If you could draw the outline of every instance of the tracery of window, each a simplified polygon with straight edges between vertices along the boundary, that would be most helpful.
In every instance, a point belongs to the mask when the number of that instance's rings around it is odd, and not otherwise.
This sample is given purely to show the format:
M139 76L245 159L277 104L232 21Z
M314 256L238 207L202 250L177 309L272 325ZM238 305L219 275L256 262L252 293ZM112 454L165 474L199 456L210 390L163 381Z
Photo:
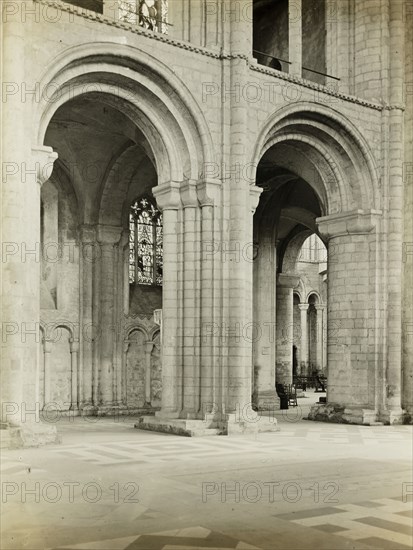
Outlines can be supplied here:
M130 208L129 219L129 281L131 284L154 285L162 285L163 263L163 237L162 214L157 208L153 199L148 196L143 196L133 202Z
M313 234L306 239L301 248L299 260L304 262L319 263L326 261L326 249L322 241L316 234Z
M153 31L157 31L162 33L167 34L168 30L168 0L118 0L118 16L120 21L124 21L133 24L137 24L142 27Z

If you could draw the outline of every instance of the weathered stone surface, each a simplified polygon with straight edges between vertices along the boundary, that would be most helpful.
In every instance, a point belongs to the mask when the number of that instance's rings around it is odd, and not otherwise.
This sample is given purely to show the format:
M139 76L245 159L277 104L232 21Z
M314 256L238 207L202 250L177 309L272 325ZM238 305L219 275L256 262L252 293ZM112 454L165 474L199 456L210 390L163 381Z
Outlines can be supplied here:
M198 0L170 3L171 26L161 23L155 30L120 20L116 8L112 14L106 1L100 14L58 0L29 0L6 14L3 37L3 77L6 85L2 136L5 173L2 189L3 281L2 420L20 429L27 411L49 410L62 414L114 414L121 409L160 411L166 427L176 418L201 419L210 414L232 415L251 406L271 410L275 382L292 383L294 356L300 372L327 371L327 404L314 409L310 416L327 421L366 423L410 423L413 414L412 327L412 127L412 13L405 2L391 2L384 13L377 2L359 0L351 14L338 2L336 20L328 24L299 0L294 4L299 16L293 18L287 2L270 4L253 17L202 17ZM162 288L135 289L129 281L130 206L137 197L153 197L163 218ZM305 238L316 233L328 249L327 269L301 271L296 260ZM53 440L54 435L34 429L24 442ZM162 324L156 323L152 309L162 309ZM250 429L236 421L227 431ZM277 13L277 36L268 24ZM145 256L147 272L151 270L150 253ZM312 25L303 38L303 23ZM51 22L49 8L59 16Z

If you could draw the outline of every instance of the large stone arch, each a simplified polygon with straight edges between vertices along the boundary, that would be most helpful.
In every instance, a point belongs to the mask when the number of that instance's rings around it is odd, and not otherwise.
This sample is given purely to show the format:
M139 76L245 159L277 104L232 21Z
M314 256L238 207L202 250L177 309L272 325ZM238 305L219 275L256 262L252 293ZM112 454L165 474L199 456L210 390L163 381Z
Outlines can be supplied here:
M275 205L278 190L287 188L291 181L282 182L282 189L277 182L282 174L295 174L297 182L304 181L316 198L311 201L314 220L294 218L294 211L283 215L283 220L293 220L295 225L293 230L283 221L285 229L277 243L280 250L282 272L277 277L277 326L290 320L292 290L297 286L296 277L292 276L300 243L302 244L308 229L320 235L328 250L328 276L327 323L334 331L334 337L328 338L328 384L327 405L318 407L311 418L324 419L337 415L344 421L363 423L379 419L387 405L374 396L381 393L384 375L379 342L383 329L384 313L377 306L381 276L381 264L384 254L381 237L382 227L382 209L375 161L366 140L352 122L334 109L310 103L297 103L277 111L265 122L253 151L252 162L257 168L257 185L268 186ZM279 357L277 335L277 365L284 360L284 356ZM285 348L290 363L290 350ZM280 371L287 372L284 363ZM275 181L270 180L274 173Z
M283 272L290 273L295 272L302 246L306 240L313 232L311 229L305 229L292 237L289 241L284 251L282 256L281 271Z
M316 301L313 302L317 304L322 303L322 299L319 292L317 290L313 289L312 289L308 291L306 298L306 302L310 303L310 299L313 295L316 300Z
M139 323L135 323L134 326L128 328L127 336L124 342L123 358L125 374L124 381L123 393L125 404L132 409L144 405L145 395L145 344L148 339L147 329Z
M126 236L125 210L139 166L139 156L141 152L145 162L153 165L156 181L151 181L151 186L164 218L164 278L163 293L167 298L163 320L164 336L177 330L176 310L179 306L176 297L176 282L184 260L179 254L178 241L190 238L178 234L184 215L183 205L189 206L196 217L211 219L208 209L214 208L210 204L202 210L200 203L210 200L208 183L205 179L204 167L215 162L213 141L202 110L183 81L167 66L149 54L129 45L100 42L69 47L54 58L39 79L41 94L40 103L33 102L33 143L53 145L46 133L56 113L67 113L73 106L102 105L102 111L119 112L128 124L124 140L115 142L99 177L87 199L81 222L80 240L88 246L97 244L98 258L91 262L83 261L80 269L83 283L81 299L87 320L102 325L102 337L99 343L82 342L83 358L88 358L82 370L93 393L84 396L86 404L110 409L113 403L120 402L122 395L121 342L117 343L109 328L114 319L121 327L123 314L128 314L127 307L122 302L128 282L122 274L122 261ZM168 349L169 370L178 369L181 342L174 336L174 350ZM179 383L176 375L170 375L176 395L168 397L177 401ZM187 296L193 290L188 280ZM99 304L98 295L107 297ZM78 178L77 186L81 186L83 182ZM105 127L105 138L107 142L108 131ZM193 321L185 321L193 327Z
M155 160L160 184L172 181L198 180L206 163L214 162L212 140L202 112L183 82L166 66L151 56L130 46L108 43L91 43L69 48L61 53L45 71L40 82L41 98L36 107L33 128L33 143L42 144L49 123L57 109L68 101L84 95L91 95L117 108L137 125L150 144Z
M150 162L153 160L146 156L146 151L140 151L136 145L130 147L120 154L109 170L102 182L101 193L98 215L98 222L102 224L110 224L115 225L120 223L127 226L129 210L129 202L127 201L130 184L133 178L139 177L138 170L140 163L145 161Z
M252 154L252 165L257 167L263 156L272 149L275 161L282 166L290 169L294 166L295 173L304 179L311 185L318 196L323 207L323 215L329 215L361 208L367 210L380 208L378 190L378 177L374 159L366 140L355 126L345 116L333 109L315 104L298 102L292 106L288 106L275 112L264 124Z

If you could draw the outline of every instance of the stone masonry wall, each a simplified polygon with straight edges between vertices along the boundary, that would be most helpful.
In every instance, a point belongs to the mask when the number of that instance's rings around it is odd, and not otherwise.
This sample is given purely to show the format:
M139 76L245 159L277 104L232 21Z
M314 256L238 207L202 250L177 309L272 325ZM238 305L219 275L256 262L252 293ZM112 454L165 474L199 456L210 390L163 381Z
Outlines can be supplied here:
M335 169L334 178L323 182L330 192L341 176L349 203L336 201L324 215L339 214L343 208L363 208L356 198L359 188L364 194L361 202L381 220L388 215L385 188L393 195L391 209L393 233L386 229L386 223L376 222L381 240L378 244L370 230L334 235L335 262L329 264L328 322L338 323L336 340L329 342L329 360L336 365L335 386L329 387L329 398L335 402L375 408L378 390L375 367L385 370L386 354L378 351L380 342L385 342L387 318L378 306L378 295L387 304L387 284L391 284L395 295L397 267L384 262L393 256L383 254L388 239L397 237L403 215L398 200L401 151L391 151L392 178L389 182L389 147L399 147L389 136L401 137L412 116L409 81L405 80L408 109L402 116L400 104L389 106L389 95L384 87L392 61L385 46L388 35L388 4L379 5L375 0L360 0L355 3L354 23L355 35L354 97L258 65L251 57L250 23L245 19L234 23L224 11L224 18L200 11L192 4L196 29L204 28L199 41L191 25L187 2L172 15L183 19L175 34L165 36L114 22L56 1L24 2L16 17L20 18L19 34L10 38L19 44L21 61L18 68L8 63L9 95L16 108L17 131L8 148L22 136L22 146L16 148L16 161L28 158L31 147L44 145L36 142L36 115L40 101L56 90L41 90L39 82L48 74L61 68L77 46L92 49L106 43L114 56L122 50L122 63L127 63L125 49L136 59L145 58L147 74L163 72L180 81L176 94L192 98L211 137L213 165L201 166L193 177L222 186L222 195L215 199L203 198L202 210L189 191L182 194L186 208L177 207L173 200L166 201L166 262L171 270L167 297L170 317L175 307L188 325L200 312L205 316L218 309L230 323L252 319L252 269L243 270L239 263L226 259L202 266L202 278L195 268L177 278L174 269L186 259L195 264L199 259L190 247L191 234L208 238L212 235L222 243L244 243L252 238L252 213L259 198L254 192L254 165L262 151L262 136L268 133L270 120L294 110L306 112L317 133L322 122L328 121L330 135L320 147L322 156ZM229 365L231 404L251 393L248 387L250 346L243 341L239 345L232 336L226 347L205 350L202 361L213 356L222 372ZM77 233L64 232L63 238L74 247L75 260L64 268L56 297L58 310L47 310L47 323L68 314L75 319L79 312L78 252L76 245ZM197 363L192 357L193 341L177 340L174 331L167 333L174 345L168 363L185 367L195 380ZM113 263L103 261L99 265L104 302L113 291L117 251L110 240L105 245L105 259L112 258ZM407 147L404 165L405 251L409 250L411 230L411 149ZM106 376L104 400L113 397L111 364L113 360L112 342L107 338L101 343L102 377ZM409 372L406 363L412 346L407 336L411 318L411 309L404 305L404 401L408 403ZM343 142L349 138L346 165L335 166L333 143ZM397 378L391 377L401 365L393 365L387 385L387 399L397 400ZM30 200L37 209L38 190L30 188L22 205L30 220ZM100 319L107 331L113 317L109 301ZM393 347L400 353L396 320L389 314L393 328ZM36 292L31 295L24 286L31 311L36 312ZM405 289L410 275L409 253L404 262ZM215 372L207 379L212 396L217 384ZM39 232L39 217L32 215L35 238ZM185 172L185 182L159 182L193 185L189 175ZM23 390L30 392L34 382L31 377ZM290 137L297 142L306 142L302 135ZM32 352L28 348L20 353L26 359ZM361 168L356 176L350 169L353 165ZM186 397L189 401L195 397L188 389ZM367 191L363 184L368 181L373 187ZM405 136L411 140L411 129L407 129ZM409 67L410 49L404 65ZM177 141L180 148L184 140L180 136ZM167 113L157 113L159 121ZM8 227L13 228L13 222L7 219ZM27 230L22 236L30 241ZM405 290L406 303L411 295ZM137 65L130 62L132 73ZM209 365L200 364L204 372ZM30 273L39 272L35 265ZM207 295L212 287L215 295Z

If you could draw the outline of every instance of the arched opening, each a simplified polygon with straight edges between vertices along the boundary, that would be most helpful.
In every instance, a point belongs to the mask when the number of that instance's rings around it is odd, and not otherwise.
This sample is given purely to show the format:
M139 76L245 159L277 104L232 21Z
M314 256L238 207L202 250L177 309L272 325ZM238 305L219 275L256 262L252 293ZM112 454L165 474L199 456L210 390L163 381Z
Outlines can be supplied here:
M253 0L253 54L259 64L274 69L299 76L320 84L329 84L340 80L334 76L328 75L330 68L327 63L330 37L331 7L327 1L302 0L295 2L291 0Z
M146 386L146 366L147 365L145 344L148 339L143 331L137 329L130 333L126 342L126 399L125 399L128 410L138 409L143 407L150 402L145 392Z
M375 324L376 320L367 321L374 290L368 282L363 269L371 270L372 276L377 276L375 270L373 219L367 197L371 196L371 181L374 177L374 171L357 174L357 166L372 166L364 144L356 132L341 125L336 114L331 112L332 118L313 112L294 112L294 108L289 108L290 114L268 124L268 132L261 143L261 155L257 147L256 185L263 190L254 217L254 241L259 252L254 263L254 321L260 325L273 327L273 333L254 344L253 365L259 373L256 406L265 409L275 382L287 385L293 384L295 371L304 377L317 378L328 376L327 399L333 405L371 400L371 380L374 358L368 331L363 332L364 340L360 348L360 337L353 320L357 315L365 318L362 325ZM347 273L358 273L357 297L348 295L355 293L356 278L347 280ZM352 369L357 369L358 385L351 383ZM366 262L356 266L352 261L355 252L358 260Z
M188 238L183 233L188 210L183 210L187 189L191 189L192 213L201 219L197 193L203 167L212 149L211 140L202 115L180 82L179 95L172 86L176 79L165 67L142 55L139 62L129 58L130 50L120 45L114 73L109 45L97 44L91 57L79 59L80 51L71 51L72 62L60 67L57 59L52 76L54 96L39 106L37 136L58 154L52 178L44 187L42 200L43 240L54 231L60 243L70 251L70 258L59 259L56 276L47 278L56 282L57 300L46 299L40 315L45 325L59 318L68 319L79 328L79 343L71 344L71 359L79 363L79 377L75 405L85 413L145 409L150 415L162 405L166 408L164 387L168 387L167 399L180 411L185 391L194 396L193 388L183 389L182 384L181 359L184 342L179 323L189 325L195 332L194 312L190 311L187 318L176 319L183 294L177 295L178 273L183 272L184 257L180 255L178 244ZM185 299L196 292L191 281L185 280ZM161 325L164 339L174 342L164 354L159 329ZM146 225L143 218L149 213L143 203L152 209L153 219ZM185 358L183 368L190 369L197 358ZM129 337L131 327L138 323L142 330ZM59 291L65 287L65 300L59 300ZM208 196L202 179L203 196ZM42 273L49 273L49 266L44 266ZM55 212L47 217L48 208Z
M320 389L319 378L326 380L327 376L327 256L327 250L322 240L314 233L306 237L304 233L291 240L285 253L287 268L299 277L298 285L293 291L293 382L296 387L305 390L311 391Z
M151 397L145 394L145 381L147 374L147 356L153 352L146 347L147 339L137 330L130 339L126 356L126 370L122 371L122 342L125 338L123 325L130 319L141 320L150 331L156 328L152 312L162 309L162 216L151 191L158 183L156 164L152 149L137 123L116 108L104 94L86 94L62 104L54 114L47 128L44 142L58 153L53 176L42 188L43 250L51 250L53 238L62 253L53 264L51 255L43 255L42 278L42 321L47 324L60 317L68 319L81 327L83 388L81 407L105 407L120 406L136 409L149 405ZM50 354L51 372L62 356L61 346L52 346ZM155 226L145 224L147 212L142 205L148 203L156 214ZM60 382L51 377L51 395ZM136 257L132 276L131 258ZM132 209L137 215L132 221ZM90 325L92 334L85 332Z
M254 239L258 246L258 252L254 267L254 304L255 322L260 325L268 325L274 328L273 338L257 342L254 351L254 361L263 381L263 373L270 373L266 391L277 383L289 386L312 376L313 362L316 358L316 340L311 339L313 336L312 313L308 310L307 289L319 286L318 264L312 263L316 257L313 250L309 265L302 261L307 251L304 245L317 231L315 219L321 216L325 210L324 204L312 186L292 168L281 167L275 161L271 148L262 158L258 166L257 175L257 184L263 189L258 207L254 216ZM262 402L257 402L259 408L265 407ZM265 393L260 399L269 397Z
M280 0L276 2L272 2L267 0L254 0L253 7L253 54L261 65L267 66L285 72L289 72L289 41L288 0Z
M104 0L63 0L65 2L81 8L93 11L115 20L139 26L147 30L158 32L167 33L168 29L168 0L115 0L111 3Z

